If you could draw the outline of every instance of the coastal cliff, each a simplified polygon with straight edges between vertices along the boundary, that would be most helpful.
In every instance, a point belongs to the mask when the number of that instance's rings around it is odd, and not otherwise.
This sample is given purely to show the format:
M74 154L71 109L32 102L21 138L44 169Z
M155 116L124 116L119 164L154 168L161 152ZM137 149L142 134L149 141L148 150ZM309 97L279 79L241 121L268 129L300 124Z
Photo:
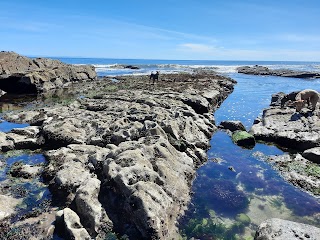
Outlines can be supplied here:
M86 80L95 80L97 76L94 67L89 65L73 65L60 62L62 61L45 58L38 58L32 59L13 52L0 51L0 96L4 94L1 90L11 93L19 93L24 94L42 92L53 89L66 87L71 84L69 83Z

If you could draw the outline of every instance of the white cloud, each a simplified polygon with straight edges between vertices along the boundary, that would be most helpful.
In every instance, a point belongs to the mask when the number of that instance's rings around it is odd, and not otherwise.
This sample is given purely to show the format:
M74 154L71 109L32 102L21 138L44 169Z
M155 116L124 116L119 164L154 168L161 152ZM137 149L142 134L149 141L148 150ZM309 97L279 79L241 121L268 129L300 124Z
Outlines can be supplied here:
M181 44L178 46L178 50L183 51L199 53L210 53L216 50L216 48L212 46L204 44L192 43L183 43L185 44Z

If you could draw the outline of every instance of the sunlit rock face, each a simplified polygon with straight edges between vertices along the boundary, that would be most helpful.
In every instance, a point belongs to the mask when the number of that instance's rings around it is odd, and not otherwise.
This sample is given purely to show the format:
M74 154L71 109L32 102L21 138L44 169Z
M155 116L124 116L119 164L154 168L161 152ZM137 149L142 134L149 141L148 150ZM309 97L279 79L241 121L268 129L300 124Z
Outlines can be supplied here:
M0 89L9 93L33 93L47 91L52 89L65 87L76 81L89 80L96 80L96 73L93 66L85 65L72 65L63 63L57 60L42 58L31 59L12 52L0 52Z

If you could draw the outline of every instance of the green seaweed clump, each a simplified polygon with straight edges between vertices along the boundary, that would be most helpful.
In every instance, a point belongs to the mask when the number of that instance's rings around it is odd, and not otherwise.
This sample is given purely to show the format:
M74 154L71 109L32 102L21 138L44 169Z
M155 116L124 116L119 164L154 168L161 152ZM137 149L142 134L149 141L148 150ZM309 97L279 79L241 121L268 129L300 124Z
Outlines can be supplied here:
M222 240L224 239L237 240L236 231L239 231L239 229L234 227L235 226L228 227L224 224L215 222L213 219L208 218L205 218L201 219L190 219L183 231L182 234L183 238L186 239L194 238L197 239L220 239ZM241 233L242 229L240 229Z

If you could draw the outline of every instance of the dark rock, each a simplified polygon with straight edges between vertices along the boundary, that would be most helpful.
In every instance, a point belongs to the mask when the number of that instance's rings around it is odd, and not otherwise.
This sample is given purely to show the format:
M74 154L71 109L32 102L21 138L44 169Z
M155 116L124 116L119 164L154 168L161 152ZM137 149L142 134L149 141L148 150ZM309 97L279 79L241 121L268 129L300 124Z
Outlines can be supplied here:
M72 65L63 63L57 60L43 58L31 59L17 54L13 52L0 52L0 89L10 93L33 93L47 91L51 89L69 86L70 83L85 80L96 80L96 73L93 66L85 65Z
M245 131L237 131L232 134L232 139L234 143L240 146L248 147L250 148L254 146L255 144L255 140L254 136Z
M297 71L286 69L279 69L273 70L263 66L260 66L256 65L251 67L249 66L245 66L237 68L239 74L240 73L252 75L268 75L285 77L298 78L316 78L320 77L320 73L316 72Z
M246 131L245 127L244 126L241 122L242 121L223 121L221 122L219 127L224 128L222 129L227 129L233 132L238 130L245 131Z
M139 67L131 65L128 65L124 66L124 68L136 70L137 69L141 69Z
M295 240L306 239L315 240L319 239L320 233L320 229L316 227L309 225L290 221L274 218L262 222L256 232L254 240Z
M308 149L303 152L302 155L305 158L313 162L318 163L320 164L320 147L316 147L314 148Z

